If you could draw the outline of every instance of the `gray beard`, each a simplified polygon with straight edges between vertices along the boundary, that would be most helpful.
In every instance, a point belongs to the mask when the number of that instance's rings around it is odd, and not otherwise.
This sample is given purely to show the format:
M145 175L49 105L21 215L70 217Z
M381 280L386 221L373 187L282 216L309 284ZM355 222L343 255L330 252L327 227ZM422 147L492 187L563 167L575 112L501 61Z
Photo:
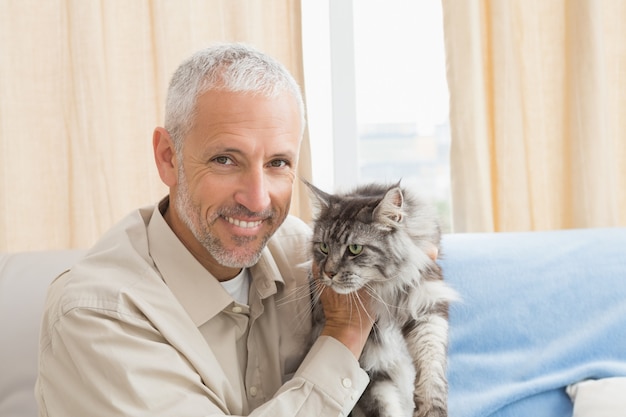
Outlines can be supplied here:
M181 164L178 170L178 192L174 203L179 216L182 221L189 229L198 241L218 263L226 267L239 268L251 267L257 263L261 256L262 251L270 237L269 235L263 236L258 250L253 253L236 253L227 249L219 238L211 233L208 226L219 218L218 213L212 220L206 219L205 224L201 220L201 215L200 208L192 202L185 174ZM239 236L235 238L235 243L239 246L243 246L259 238L258 236L243 237ZM231 214L246 210L243 208L231 210ZM267 221L272 221L275 216L271 216Z

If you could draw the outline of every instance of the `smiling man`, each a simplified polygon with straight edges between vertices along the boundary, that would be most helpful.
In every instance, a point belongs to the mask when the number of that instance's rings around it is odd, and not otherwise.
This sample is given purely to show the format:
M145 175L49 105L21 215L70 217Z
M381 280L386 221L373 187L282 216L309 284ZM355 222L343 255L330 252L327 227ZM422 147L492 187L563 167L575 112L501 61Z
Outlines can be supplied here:
M268 56L243 45L227 44L200 51L181 64L170 82L164 126L153 130L154 159L161 179L169 188L169 195L155 205L136 210L105 234L83 259L54 281L48 293L40 337L39 374L36 390L41 416L60 417L109 416L195 416L242 415L275 417L348 415L368 383L367 375L357 361L372 325L370 312L350 310L344 297L328 290L321 295L327 320L322 335L309 347L308 336L311 329L307 261L310 230L301 220L288 215L304 124L304 107L298 86L283 66Z

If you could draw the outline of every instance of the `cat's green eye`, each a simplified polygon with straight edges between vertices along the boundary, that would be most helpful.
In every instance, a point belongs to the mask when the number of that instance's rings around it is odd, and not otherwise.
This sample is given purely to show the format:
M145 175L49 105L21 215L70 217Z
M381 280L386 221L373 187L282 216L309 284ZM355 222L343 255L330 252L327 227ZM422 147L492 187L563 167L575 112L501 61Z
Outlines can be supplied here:
M363 246L358 244L352 244L348 246L348 248L349 252L353 255L357 255L361 253L363 249Z
M328 245L324 242L320 242L319 244L319 248L322 253L327 254L328 254L329 250L329 249Z

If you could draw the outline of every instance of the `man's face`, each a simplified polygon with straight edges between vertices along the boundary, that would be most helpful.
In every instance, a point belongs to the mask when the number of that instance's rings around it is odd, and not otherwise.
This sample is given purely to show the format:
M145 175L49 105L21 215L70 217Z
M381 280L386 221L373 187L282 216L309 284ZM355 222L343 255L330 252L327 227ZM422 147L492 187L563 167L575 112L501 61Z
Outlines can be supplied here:
M204 259L220 271L218 266L239 269L256 263L267 241L280 225L288 214L299 151L301 124L296 100L288 92L271 99L256 95L218 91L211 91L198 97L196 123L184 140L182 160L178 159L178 178L176 186L172 188L172 207L188 231L174 230L189 249L202 261L206 254L196 253L204 249L212 259ZM190 241L189 231L197 242Z

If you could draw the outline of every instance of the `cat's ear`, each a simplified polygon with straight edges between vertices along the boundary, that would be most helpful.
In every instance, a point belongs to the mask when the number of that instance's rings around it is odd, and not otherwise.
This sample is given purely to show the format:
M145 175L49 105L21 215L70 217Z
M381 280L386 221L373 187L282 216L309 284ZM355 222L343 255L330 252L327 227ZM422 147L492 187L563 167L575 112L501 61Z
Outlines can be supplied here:
M396 227L403 219L403 212L404 198L402 190L399 186L394 186L388 190L383 198L374 211L374 217L381 223L387 226Z
M330 206L330 194L327 193L321 190L306 180L302 179L302 180L309 190L312 197L311 201L313 205L313 217L318 218L321 212L326 209Z

